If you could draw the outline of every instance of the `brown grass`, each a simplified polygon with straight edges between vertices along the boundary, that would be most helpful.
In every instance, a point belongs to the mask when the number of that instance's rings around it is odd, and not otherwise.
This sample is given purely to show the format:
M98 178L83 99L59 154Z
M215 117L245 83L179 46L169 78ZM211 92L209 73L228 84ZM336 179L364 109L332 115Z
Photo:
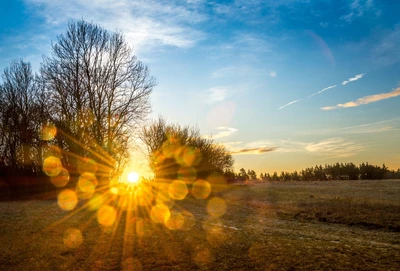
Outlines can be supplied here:
M172 231L161 225L149 223L143 235L138 235L135 229L135 218L127 218L127 213L122 211L118 225L112 230L99 226L95 212L85 209L71 213L60 210L55 201L36 201L0 202L0 270L228 270L400 270L400 235L398 231L400 224L400 180L380 181L350 181L303 183L275 183L234 186L213 195L224 199L227 205L226 213L218 218L211 218L206 211L208 201L189 198L175 205L175 211L183 211L185 219L184 229ZM68 247L64 241L65 233L72 228L82 232L82 243L75 248Z

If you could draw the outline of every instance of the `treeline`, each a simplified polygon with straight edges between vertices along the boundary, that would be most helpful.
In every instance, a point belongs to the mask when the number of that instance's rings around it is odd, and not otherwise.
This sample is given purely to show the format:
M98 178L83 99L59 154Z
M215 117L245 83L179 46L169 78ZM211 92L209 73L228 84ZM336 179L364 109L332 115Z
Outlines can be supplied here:
M336 163L336 164L321 166L323 165L317 165L314 167L309 167L301 171L287 172L282 171L279 175L276 171L272 174L268 173L262 173L258 175L254 170L248 169L247 171L242 167L238 173L231 171L226 171L225 174L231 182L257 181L316 181L339 180L366 180L389 179L400 179L400 167L397 171L388 169L388 168L384 163L382 166L372 165L368 163L363 163L358 166L353 163Z
M70 23L66 32L57 37L57 41L53 43L51 55L43 57L39 73L33 73L30 63L20 60L14 61L1 73L0 92L0 192L16 188L17 192L27 194L52 187L51 180L55 186L60 185L58 178L65 179L69 186L74 186L78 180L79 176L86 172L94 174L97 179L95 183L100 185L104 181L118 175L128 161L133 137L150 110L149 96L155 83L147 67L135 57L121 33L110 33L99 26L82 20Z

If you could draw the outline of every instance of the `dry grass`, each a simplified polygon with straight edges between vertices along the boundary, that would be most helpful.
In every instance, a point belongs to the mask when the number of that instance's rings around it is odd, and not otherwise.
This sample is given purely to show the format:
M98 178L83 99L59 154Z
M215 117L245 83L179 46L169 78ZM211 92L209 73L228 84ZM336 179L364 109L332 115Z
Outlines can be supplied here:
M400 235L398 231L400 224L400 180L384 181L350 181L311 183L273 183L231 187L215 195L225 200L227 207L225 214L219 218L211 218L206 211L207 200L188 199L176 205L176 210L185 210L185 230L170 231L163 226L150 223L141 237L134 231L135 219L126 219L126 212L122 212L120 220L114 231L103 229L96 221L95 212L86 210L70 213L60 210L55 201L36 201L0 202L0 270L228 270L400 270ZM69 248L64 242L65 235L69 228L79 229L82 234L82 243L76 248Z

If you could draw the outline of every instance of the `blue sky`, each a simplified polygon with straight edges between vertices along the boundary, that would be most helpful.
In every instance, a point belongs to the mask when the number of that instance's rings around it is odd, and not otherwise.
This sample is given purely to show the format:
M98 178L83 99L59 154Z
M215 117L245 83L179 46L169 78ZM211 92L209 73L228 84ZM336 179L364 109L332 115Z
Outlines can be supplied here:
M66 29L68 21L82 19L96 23L111 31L122 31L138 58L147 64L158 83L152 95L153 118L161 115L169 121L187 125L197 125L205 136L212 135L215 140L225 144L234 155L236 169L251 168L258 172L291 171L318 164L351 161L357 163L365 161L375 164L385 163L392 169L400 168L400 20L398 16L400 1L348 0L216 1L189 0L185 1L151 1L25 0L3 2L0 14L0 71L13 60L22 58L30 62L35 70L39 69L42 56L50 54L52 41ZM144 172L145 163L139 152L135 152L132 168Z

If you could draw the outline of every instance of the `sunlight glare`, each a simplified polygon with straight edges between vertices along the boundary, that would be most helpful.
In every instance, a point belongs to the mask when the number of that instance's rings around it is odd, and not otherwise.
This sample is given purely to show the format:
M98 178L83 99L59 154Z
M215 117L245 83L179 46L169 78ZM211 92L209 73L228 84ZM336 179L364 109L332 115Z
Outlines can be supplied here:
M139 179L139 174L135 172L130 172L128 175L128 182L132 184L138 183Z

